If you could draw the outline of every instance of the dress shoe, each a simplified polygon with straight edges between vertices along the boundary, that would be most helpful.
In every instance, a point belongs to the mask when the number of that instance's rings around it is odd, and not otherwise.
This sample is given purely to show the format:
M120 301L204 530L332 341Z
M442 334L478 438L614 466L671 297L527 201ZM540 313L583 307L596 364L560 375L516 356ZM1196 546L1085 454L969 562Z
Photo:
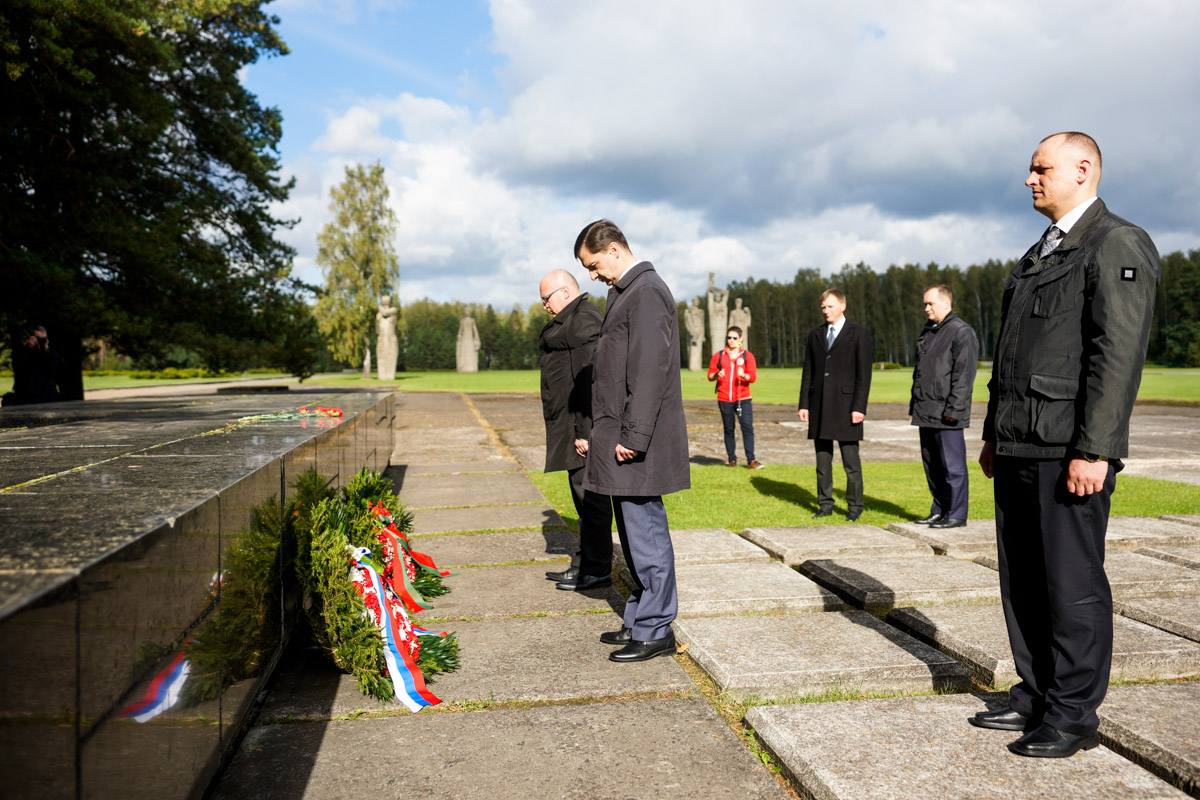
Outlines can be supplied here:
M967 523L967 519L954 519L944 518L940 520L929 524L929 528L934 529L942 529L966 527Z
M977 727L1002 730L1019 731L1024 731L1029 723L1029 718L1009 707L1003 709L979 712L969 719L969 723Z
M756 460L752 459L747 464L748 469L760 469L765 466Z
M1079 751L1095 748L1100 743L1097 735L1079 735L1061 731L1046 723L1044 723L1008 745L1008 749L1018 755L1041 758L1064 758L1069 757Z
M549 571L545 573L548 580L559 582L564 581L573 580L579 575L579 567L575 566L571 566L567 569L559 572Z
M942 514L931 514L928 516L912 520L913 523L918 524L924 524L929 525L940 521L944 518Z
M736 459L732 459L730 460L729 460L726 466L730 468L734 468L738 465Z
M593 576L583 575L577 575L575 578L561 581L556 584L557 589L568 591L580 591L610 586L612 583L612 579L610 575Z
M635 662L648 660L657 656L673 654L676 648L676 642L673 632L667 636L657 640L645 641L630 640L624 647L609 654L610 660L618 663Z
M600 641L605 644L616 645L624 645L632 642L632 629L624 626L623 625L619 631L607 632L600 634Z
M854 522L860 518L862 511L848 512L845 518L847 522Z
M820 509L811 516L815 519L823 517L832 516L832 509Z

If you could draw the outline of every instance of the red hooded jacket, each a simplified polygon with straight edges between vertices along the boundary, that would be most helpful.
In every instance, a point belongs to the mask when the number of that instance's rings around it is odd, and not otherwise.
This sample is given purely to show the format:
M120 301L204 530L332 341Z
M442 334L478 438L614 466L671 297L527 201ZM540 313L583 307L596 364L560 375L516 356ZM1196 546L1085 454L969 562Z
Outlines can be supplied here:
M756 380L756 365L753 355L747 350L741 348L730 353L725 347L713 354L708 371L708 380L713 380L719 370L724 370L725 374L716 380L717 400L730 402L751 399L749 384ZM746 376L744 379L737 376L738 367L742 368Z

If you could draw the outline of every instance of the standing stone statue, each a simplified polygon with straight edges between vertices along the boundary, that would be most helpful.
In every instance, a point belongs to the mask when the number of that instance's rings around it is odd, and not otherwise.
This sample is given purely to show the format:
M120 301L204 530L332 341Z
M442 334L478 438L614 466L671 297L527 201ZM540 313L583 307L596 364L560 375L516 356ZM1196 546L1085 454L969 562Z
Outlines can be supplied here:
M742 308L743 300L739 298L735 300L735 308L729 312L729 327L736 326L742 328L742 342L747 348L749 345L749 330L751 323L751 312L749 308Z
M727 319L727 309L728 291L715 287L714 280L714 273L710 271L708 286L708 304L710 339L713 352L717 351L724 346L728 326Z
M700 371L702 367L702 351L704 340L704 325L705 319L704 310L700 307L701 297L695 297L685 312L685 326L688 333L689 346L688 370L692 372Z
M456 370L460 373L473 373L478 372L478 354L481 344L475 320L468 314L461 319L456 345Z
M391 306L391 296L382 296L376 317L377 329L377 345L376 349L378 378L382 381L390 381L395 380L397 363L399 354L399 346L397 336L397 327L398 307Z

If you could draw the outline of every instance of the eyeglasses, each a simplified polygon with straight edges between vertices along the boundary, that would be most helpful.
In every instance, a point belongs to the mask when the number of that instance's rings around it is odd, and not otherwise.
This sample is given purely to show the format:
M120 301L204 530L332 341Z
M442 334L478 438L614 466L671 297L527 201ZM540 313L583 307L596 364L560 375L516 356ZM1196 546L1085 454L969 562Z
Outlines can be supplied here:
M544 306L553 295L559 291L566 289L567 288L565 285L559 287L546 295L541 297L541 301Z

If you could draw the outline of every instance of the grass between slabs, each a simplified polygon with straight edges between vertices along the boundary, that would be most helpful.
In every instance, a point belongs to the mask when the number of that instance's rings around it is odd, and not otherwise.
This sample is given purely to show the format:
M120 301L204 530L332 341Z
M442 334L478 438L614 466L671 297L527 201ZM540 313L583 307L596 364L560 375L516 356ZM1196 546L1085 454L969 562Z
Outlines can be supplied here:
M768 465L760 470L694 464L691 468L692 489L665 496L664 501L672 529L724 528L736 532L748 527L778 527L845 524L844 472L835 464L835 516L813 520L810 515L817 509L815 467L799 465ZM921 463L867 463L863 464L865 510L858 523L884 526L892 522L905 522L929 513L930 497ZM1150 516L1200 513L1200 486L1144 477L1118 476L1111 510L1113 516ZM530 472L530 477L568 524L577 531L577 520L565 472L551 473ZM971 486L970 517L974 519L993 519L994 511L991 481L984 478L977 463L967 464Z

